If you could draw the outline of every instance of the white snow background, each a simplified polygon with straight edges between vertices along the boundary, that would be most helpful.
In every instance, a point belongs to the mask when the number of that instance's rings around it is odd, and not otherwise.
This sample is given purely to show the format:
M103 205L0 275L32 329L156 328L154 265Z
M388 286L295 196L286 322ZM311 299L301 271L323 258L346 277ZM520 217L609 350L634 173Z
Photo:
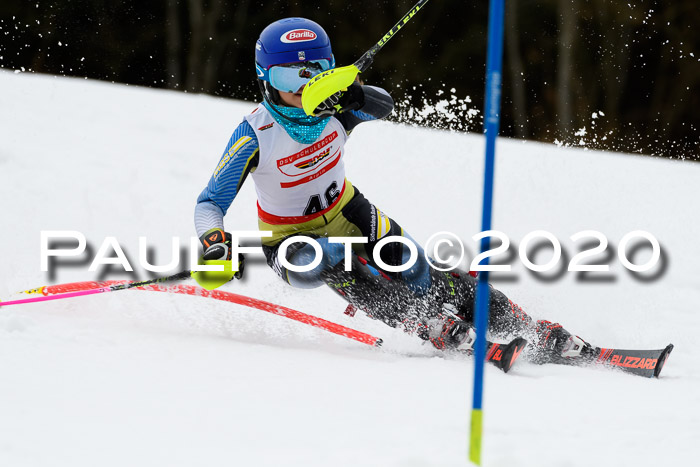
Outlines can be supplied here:
M129 291L0 309L0 466L381 466L466 466L473 361L440 358L418 340L362 316L344 316L345 304L329 290L294 290L278 279L261 258L249 259L245 280L228 283L223 289L281 304L382 337L385 347L376 349L264 312L196 297ZM484 466L644 466L694 464L700 432L699 262L700 164L499 139L493 226L507 234L515 245L530 231L543 229L556 234L570 258L580 246L568 237L589 228L606 234L614 254L623 234L640 229L652 232L661 243L668 264L664 275L650 283L636 280L613 255L608 260L614 281L581 283L572 272L550 282L539 280L515 258L514 281L495 284L534 317L555 320L593 343L607 347L661 348L672 341L676 347L658 381L601 369L532 365L520 360L507 376L492 366L486 367ZM0 71L0 298L50 282L39 263L40 230L79 230L96 249L106 236L114 236L138 268L138 236L147 236L161 264L170 258L170 237L192 237L195 199L207 182L233 129L255 105L238 101L83 80ZM347 145L346 164L349 179L377 206L400 223L421 244L436 231L453 231L465 239L472 256L477 247L469 238L480 230L484 137L378 122L360 125ZM257 230L254 185L249 179L225 220L229 230ZM86 264L57 270L56 283L97 279ZM647 248L633 258L641 264L650 256ZM545 250L533 260L546 263L550 254Z

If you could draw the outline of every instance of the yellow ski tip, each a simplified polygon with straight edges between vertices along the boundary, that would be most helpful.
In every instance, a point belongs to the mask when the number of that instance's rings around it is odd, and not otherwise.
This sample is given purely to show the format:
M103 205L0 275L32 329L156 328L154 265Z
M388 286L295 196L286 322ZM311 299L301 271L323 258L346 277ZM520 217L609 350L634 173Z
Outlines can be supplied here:
M481 465L481 452L482 430L482 410L478 409L473 409L471 415L470 439L469 448L469 460L476 465Z
M236 266L236 270L233 270L233 262L224 260L204 260L200 258L199 264L207 266L223 266L223 271L192 271L191 275L200 286L207 290L213 290L232 280L237 269L237 263Z
M339 91L347 89L355 80L360 71L355 65L344 66L326 71L318 75L309 81L304 88L302 94L302 107L307 115L312 115L317 106L329 97Z

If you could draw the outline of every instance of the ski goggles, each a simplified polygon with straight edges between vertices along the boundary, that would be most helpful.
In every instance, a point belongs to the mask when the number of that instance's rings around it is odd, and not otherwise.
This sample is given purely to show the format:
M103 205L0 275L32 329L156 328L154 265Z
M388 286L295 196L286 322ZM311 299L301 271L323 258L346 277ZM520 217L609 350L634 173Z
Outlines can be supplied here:
M330 60L325 59L315 60L289 64L272 66L269 70L263 70L263 73L267 75L267 79L274 88L280 91L287 92L296 93L300 88L308 83L310 79L319 74L332 68ZM260 78L265 79L265 75Z

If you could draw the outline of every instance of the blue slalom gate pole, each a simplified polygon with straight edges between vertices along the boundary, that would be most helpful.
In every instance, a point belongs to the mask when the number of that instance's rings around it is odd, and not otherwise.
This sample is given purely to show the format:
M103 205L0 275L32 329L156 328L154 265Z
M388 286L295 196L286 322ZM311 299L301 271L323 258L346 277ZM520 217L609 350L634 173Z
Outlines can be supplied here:
M484 129L486 140L484 182L482 217L482 232L491 230L495 151L495 145L499 129L504 26L504 0L490 0L489 13L488 44L484 120ZM470 429L469 458L474 464L481 465L482 423L483 416L482 405L484 364L486 353L486 336L488 325L489 295L488 271L480 271L477 286L475 312L475 323L476 331L473 400ZM483 253L489 249L489 236L481 239L480 251ZM480 263L488 266L488 257Z

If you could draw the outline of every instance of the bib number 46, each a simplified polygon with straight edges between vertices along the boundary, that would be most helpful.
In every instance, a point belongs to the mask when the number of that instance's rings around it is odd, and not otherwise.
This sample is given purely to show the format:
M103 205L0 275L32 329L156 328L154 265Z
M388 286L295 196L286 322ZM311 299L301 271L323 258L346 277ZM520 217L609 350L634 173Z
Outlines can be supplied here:
M331 206L338 198L340 194L337 183L334 180L328 187L323 194L323 200L321 194L315 194L310 196L303 214L306 215L310 215L318 213Z

